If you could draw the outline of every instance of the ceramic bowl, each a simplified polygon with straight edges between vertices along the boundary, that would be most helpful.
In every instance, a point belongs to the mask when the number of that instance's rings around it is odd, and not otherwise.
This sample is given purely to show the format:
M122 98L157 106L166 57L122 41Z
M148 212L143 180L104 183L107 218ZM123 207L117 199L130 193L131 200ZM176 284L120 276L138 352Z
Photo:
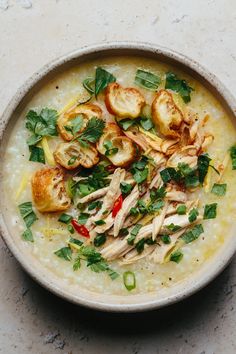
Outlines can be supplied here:
M155 309L177 302L191 295L206 285L221 272L231 259L236 249L236 238L230 238L222 247L218 253L218 257L214 257L192 275L192 276L173 286L160 292L141 295L118 296L97 294L81 288L70 286L62 279L51 273L30 254L21 249L21 240L14 237L14 230L10 229L7 221L11 216L7 214L5 206L1 204L1 209L0 224L2 237L13 254L30 276L51 292L71 302L99 310L107 311L134 312ZM224 86L215 76L211 74L196 62L180 54L167 49L152 44L128 42L116 42L111 43L82 48L53 61L45 66L31 77L19 90L8 105L0 121L1 151L1 158L4 154L4 150L13 125L23 109L37 90L43 86L57 74L72 66L79 64L81 62L105 56L128 55L134 55L147 57L156 59L173 65L188 73L207 87L226 109L229 116L235 119L234 114L236 111L236 103L234 99ZM3 187L0 183L0 193Z

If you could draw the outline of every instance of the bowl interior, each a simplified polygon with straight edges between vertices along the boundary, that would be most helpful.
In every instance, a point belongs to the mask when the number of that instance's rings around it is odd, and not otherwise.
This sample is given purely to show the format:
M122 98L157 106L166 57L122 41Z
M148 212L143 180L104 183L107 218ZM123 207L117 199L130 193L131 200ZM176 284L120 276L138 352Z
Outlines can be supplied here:
M14 255L29 274L42 285L56 294L72 302L94 308L109 311L141 311L160 307L180 300L190 295L204 286L218 274L227 264L233 255L236 249L236 242L235 238L229 238L222 247L218 253L208 261L190 278L184 280L169 288L164 289L158 293L154 292L143 295L130 295L126 296L104 295L94 293L78 287L78 285L69 285L65 279L61 279L52 272L50 272L43 267L41 263L21 246L21 240L14 236L18 230L8 227L11 216L8 211L7 204L2 202L1 205L1 233L6 243ZM2 117L0 124L1 147L0 148L1 158L4 156L6 147L14 125L16 121L25 107L37 91L51 80L58 74L71 67L92 59L98 59L105 56L109 56L134 55L152 58L175 66L189 74L204 85L218 100L227 112L235 124L234 112L236 111L236 105L233 98L230 94L218 80L195 62L179 54L166 49L147 44L129 43L116 43L108 45L85 48L77 51L59 59L47 65L30 79L25 84L14 97L8 106ZM1 171L0 176L2 182L3 175ZM3 187L1 182L0 188L1 192Z

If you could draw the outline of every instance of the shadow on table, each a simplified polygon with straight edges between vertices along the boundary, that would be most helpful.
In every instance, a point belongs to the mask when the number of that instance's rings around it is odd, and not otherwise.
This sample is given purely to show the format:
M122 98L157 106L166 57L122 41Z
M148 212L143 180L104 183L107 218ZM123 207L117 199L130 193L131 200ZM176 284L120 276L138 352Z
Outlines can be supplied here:
M178 324L178 326L184 325L189 321L193 322L204 318L210 310L218 313L222 307L222 302L227 301L233 296L233 288L236 284L232 285L229 280L233 278L233 264L231 264L213 282L196 294L188 298L181 302L161 309L148 312L122 314L120 313L107 313L95 311L71 304L63 300L48 292L28 278L27 283L37 299L39 310L51 314L58 323L63 322L63 326L73 329L76 333L76 326L83 329L107 334L128 336L134 334L137 336L139 333L143 335L148 332L148 334L169 330Z

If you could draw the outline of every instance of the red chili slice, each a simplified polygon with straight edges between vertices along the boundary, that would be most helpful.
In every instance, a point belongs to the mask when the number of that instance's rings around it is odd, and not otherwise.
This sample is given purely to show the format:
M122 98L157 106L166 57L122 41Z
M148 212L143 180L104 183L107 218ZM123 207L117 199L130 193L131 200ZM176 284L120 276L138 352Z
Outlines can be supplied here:
M107 171L112 173L113 172L115 171L116 167L115 166L111 164L112 165L109 165L106 167Z
M123 198L121 194L116 200L113 207L112 213L112 217L115 217L119 211L122 207L123 202Z
M81 235L87 238L91 237L90 236L88 229L83 225L79 224L77 220L76 219L72 219L71 223L76 231Z

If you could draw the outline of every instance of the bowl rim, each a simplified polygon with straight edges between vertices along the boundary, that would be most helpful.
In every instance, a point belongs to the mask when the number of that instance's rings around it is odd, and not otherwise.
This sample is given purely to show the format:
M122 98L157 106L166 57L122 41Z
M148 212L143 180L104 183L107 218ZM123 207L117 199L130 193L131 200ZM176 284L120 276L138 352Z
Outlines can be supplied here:
M106 55L106 52L124 50L131 51L130 55L132 55L132 50L145 54L145 52L150 54L164 57L169 59L192 71L192 75L195 74L200 77L214 89L216 94L219 95L233 115L236 113L236 100L224 85L220 82L218 78L197 62L186 56L170 49L152 43L131 41L117 41L86 46L71 52L51 61L31 76L17 91L7 106L1 117L3 124L0 128L0 141L1 145L5 130L13 114L24 98L34 87L38 83L50 73L66 64L73 66L73 60L99 53ZM223 254L221 259L216 260L212 269L208 269L208 272L204 273L202 278L196 282L192 282L175 294L162 299L133 304L127 303L105 303L98 300L87 300L82 297L75 296L58 287L40 274L40 270L32 270L27 262L10 236L3 216L3 212L0 209L0 230L2 238L14 256L28 274L42 286L56 295L70 302L87 307L98 310L114 312L137 312L150 310L160 308L177 302L193 294L201 289L216 277L228 264L236 251L236 242L234 242L234 247L229 247ZM2 203L0 207L2 210Z

